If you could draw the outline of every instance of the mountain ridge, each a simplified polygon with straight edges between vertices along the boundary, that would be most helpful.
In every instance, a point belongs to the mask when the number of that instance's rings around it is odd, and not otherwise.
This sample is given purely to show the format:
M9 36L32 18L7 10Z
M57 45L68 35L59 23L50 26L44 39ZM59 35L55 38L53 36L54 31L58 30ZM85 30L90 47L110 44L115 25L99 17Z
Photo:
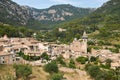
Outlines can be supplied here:
M54 24L58 24L58 23L70 20L77 18L82 18L82 17L87 15L94 11L94 9L82 8L75 7L71 5L68 4L56 5L50 7L45 9L40 9L32 8L28 6L27 7L25 6L21 6L14 2L10 0L0 0L0 22L10 24L16 26L27 26L28 28L37 29L37 30L43 28L43 29L45 28L49 28L50 25Z

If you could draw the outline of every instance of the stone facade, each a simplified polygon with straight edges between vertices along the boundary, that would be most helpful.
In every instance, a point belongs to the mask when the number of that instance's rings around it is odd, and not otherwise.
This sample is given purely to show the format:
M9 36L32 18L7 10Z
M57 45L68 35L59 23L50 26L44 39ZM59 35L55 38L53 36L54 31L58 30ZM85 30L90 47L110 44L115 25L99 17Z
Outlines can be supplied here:
M77 40L76 37L70 45L70 48L71 52L75 54L75 56L80 56L80 55L88 53L87 52L87 36L85 31L82 37L82 39Z
M12 64L16 62L16 58L14 54L3 54L5 55L0 55L0 64Z

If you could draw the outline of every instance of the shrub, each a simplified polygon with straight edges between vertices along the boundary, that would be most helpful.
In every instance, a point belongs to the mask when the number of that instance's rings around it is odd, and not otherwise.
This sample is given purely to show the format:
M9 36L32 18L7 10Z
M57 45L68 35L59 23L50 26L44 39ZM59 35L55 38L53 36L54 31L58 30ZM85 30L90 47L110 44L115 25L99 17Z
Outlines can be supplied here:
M93 65L88 68L88 72L91 76L95 78L100 71L100 68L97 66Z
M49 55L48 54L44 52L45 53L42 53L41 57L40 55L41 58L46 60L50 60Z
M110 59L106 59L105 61L106 63L106 67L107 65L110 69L111 65L112 60Z
M45 71L51 73L57 73L58 71L58 67L55 61L52 61L52 62L45 65L44 68Z
M90 45L95 45L95 42L91 41L88 41L87 44Z
M91 52L92 47L88 46L87 51L90 52Z
M87 60L88 62L88 58L86 57L78 57L76 60L76 61L82 63L80 64L85 64L86 62Z
M91 64L87 64L86 66L85 64L85 70L89 73L92 78L94 78L94 80L117 80L115 76L116 75L114 71L110 69L105 69L101 67Z
M16 73L16 77L19 78L24 78L24 79L28 78L29 75L32 74L32 68L30 66L26 65L14 65L15 71Z
M57 74L53 74L50 80L62 80L63 79L63 75L59 73L55 73Z
M90 61L93 62L97 61L99 57L98 55L97 57L91 56Z
M60 65L66 66L66 64L63 60L63 57L61 55L60 57L57 57L56 61L58 62L56 63L62 64Z
M17 53L18 55L19 56L26 60L31 61L35 61L40 59L40 56L32 56L26 55L21 51Z
M75 63L73 59L71 59L69 63L69 68L76 68L75 65Z
M118 44L113 45L117 48L120 48L120 45Z
M110 51L115 53L119 53L119 49L117 48L109 48Z

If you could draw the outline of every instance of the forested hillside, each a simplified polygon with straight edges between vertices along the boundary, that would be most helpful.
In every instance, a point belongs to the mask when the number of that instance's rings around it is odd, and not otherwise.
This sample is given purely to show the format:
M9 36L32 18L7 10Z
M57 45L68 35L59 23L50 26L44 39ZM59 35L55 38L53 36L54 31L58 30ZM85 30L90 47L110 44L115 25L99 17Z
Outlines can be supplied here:
M64 42L68 42L72 41L74 37L79 38L82 34L85 29L89 35L89 37L99 39L111 41L115 40L114 43L117 39L119 42L120 38L119 40L120 30L120 14L119 16L120 12L120 0L111 0L109 1L108 2L103 4L103 6L102 6L88 16L83 18L84 19L77 19L67 22L57 25L56 25L58 28L61 27L67 30L68 31L63 32L59 32L58 29L53 30L52 32L48 32L46 35L48 39L50 39L50 41L58 40ZM51 37L52 35L53 39L49 38ZM46 37L45 38L46 40Z
M30 29L28 29L24 27L17 27L19 28L6 24L1 24L0 22L0 37L4 37L2 36L7 35L9 37L32 37L32 36L35 31L34 31Z

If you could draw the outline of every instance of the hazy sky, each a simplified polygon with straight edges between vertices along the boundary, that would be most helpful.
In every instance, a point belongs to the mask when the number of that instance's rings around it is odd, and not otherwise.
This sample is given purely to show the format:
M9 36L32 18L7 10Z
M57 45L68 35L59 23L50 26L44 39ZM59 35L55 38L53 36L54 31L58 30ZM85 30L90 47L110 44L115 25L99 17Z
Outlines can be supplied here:
M71 4L71 5L79 7L83 7L88 8L88 7L92 8L96 8L100 7L103 3L107 2L109 0L14 0L12 1L16 2L21 5L25 5L36 8L40 9L47 8L53 5L62 4Z

